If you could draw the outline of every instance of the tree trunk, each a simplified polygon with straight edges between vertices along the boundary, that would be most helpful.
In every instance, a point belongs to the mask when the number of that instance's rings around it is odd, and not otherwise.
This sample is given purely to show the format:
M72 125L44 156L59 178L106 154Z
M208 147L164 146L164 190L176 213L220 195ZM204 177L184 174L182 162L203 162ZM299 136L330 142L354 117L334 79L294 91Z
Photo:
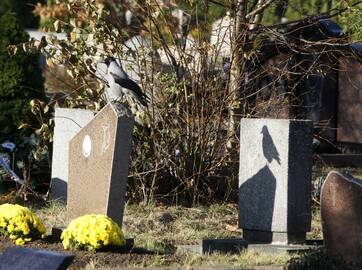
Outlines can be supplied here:
M235 148L237 145L237 132L239 124L241 111L241 90L240 88L242 76L243 56L243 46L246 32L247 28L246 21L246 12L247 0L237 0L236 5L234 24L233 33L233 38L231 46L231 66L230 71L229 94L232 100L229 111L229 115L228 139L227 146L232 152L236 150Z
M253 95L247 90L251 88L247 86L248 75L247 64L248 55L251 55L253 48L254 41L257 35L258 27L262 20L265 9L276 0L258 0L255 7L248 13L247 8L248 4L248 0L237 0L235 8L235 16L233 34L233 38L231 48L231 63L229 89L229 94L231 98L231 103L229 111L229 118L227 147L230 152L237 151L239 127L239 123L242 116L250 113L251 110Z

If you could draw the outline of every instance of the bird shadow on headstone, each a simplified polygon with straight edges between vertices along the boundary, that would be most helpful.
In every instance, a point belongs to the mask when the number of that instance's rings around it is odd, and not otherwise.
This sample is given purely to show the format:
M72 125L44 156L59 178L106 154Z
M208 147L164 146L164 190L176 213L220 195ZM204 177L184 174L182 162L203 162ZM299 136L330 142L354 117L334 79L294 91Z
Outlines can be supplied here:
M260 169L257 173L244 182L239 188L239 202L243 204L238 207L244 207L249 211L240 211L244 214L239 214L239 223L247 234L246 230L270 232L272 229L276 190L276 179L268 164L275 160L280 166L281 162L279 153L275 145L267 127L264 125L261 132L262 136L262 148L263 154L266 160L266 165ZM266 242L272 242L272 234L267 234L263 240Z
M239 208L245 208L249 211L241 211L239 218L239 223L243 229L266 231L271 231L273 218L276 187L276 179L267 164L258 171L258 172L239 187L239 196L242 196L239 200L240 203ZM270 237L270 242L273 240Z
M267 126L264 125L261 132L263 135L262 141L263 153L264 156L270 164L273 160L274 160L278 162L279 165L281 165L279 152L278 151L275 145L267 127Z

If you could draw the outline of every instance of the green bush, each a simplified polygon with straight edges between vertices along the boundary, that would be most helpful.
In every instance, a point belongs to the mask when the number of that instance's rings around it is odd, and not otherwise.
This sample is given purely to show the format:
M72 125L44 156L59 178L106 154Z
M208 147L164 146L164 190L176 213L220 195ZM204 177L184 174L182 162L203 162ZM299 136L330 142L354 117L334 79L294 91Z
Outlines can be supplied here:
M22 122L31 123L34 121L29 102L33 99L37 99L44 100L45 96L43 84L43 79L39 65L39 54L36 53L30 54L24 52L21 47L21 43L28 41L29 37L17 21L15 13L11 12L7 12L0 17L0 124L1 128L0 135L0 141L7 139L14 139L16 134L20 134L18 127ZM17 45L18 49L16 55L10 55L8 51L9 45Z
M28 28L38 28L39 21L38 17L34 15L33 11L35 6L37 2L43 2L45 1L33 0L1 0L0 3L0 15L2 15L11 10L15 12L19 21L19 22L23 27Z

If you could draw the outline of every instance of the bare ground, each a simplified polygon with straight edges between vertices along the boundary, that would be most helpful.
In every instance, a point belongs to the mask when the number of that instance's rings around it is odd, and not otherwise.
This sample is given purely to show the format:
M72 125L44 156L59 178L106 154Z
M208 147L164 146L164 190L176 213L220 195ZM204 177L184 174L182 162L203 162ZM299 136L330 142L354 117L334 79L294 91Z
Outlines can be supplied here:
M48 250L62 253L67 254L72 254L76 256L69 270L76 270L85 268L88 265L94 263L101 265L108 268L113 267L126 267L130 265L142 265L142 261L143 262L153 255L148 252L141 249L133 249L130 253L122 254L116 249L105 251L94 252L88 251L65 251L63 248L62 243L58 242L55 242L48 238L43 240L36 240L32 242L27 243L25 247L30 248L44 249ZM13 242L7 238L0 236L0 253L3 253L6 248L16 246Z

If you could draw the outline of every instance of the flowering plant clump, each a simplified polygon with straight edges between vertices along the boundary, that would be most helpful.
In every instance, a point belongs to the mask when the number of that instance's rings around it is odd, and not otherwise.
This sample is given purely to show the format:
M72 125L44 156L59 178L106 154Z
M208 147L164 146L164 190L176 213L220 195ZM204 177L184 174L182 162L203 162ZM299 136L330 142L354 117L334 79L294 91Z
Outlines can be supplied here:
M125 243L125 239L123 234L119 226L108 217L104 215L93 215L88 215L82 216L71 221L71 222L65 231L61 235L62 242L65 249L76 249L97 250L104 247L111 246L123 246Z
M44 235L46 231L45 227L41 221L32 211L25 207L19 205L9 204L2 204L0 207L0 234L9 236L18 245L22 245L36 238L38 238Z

